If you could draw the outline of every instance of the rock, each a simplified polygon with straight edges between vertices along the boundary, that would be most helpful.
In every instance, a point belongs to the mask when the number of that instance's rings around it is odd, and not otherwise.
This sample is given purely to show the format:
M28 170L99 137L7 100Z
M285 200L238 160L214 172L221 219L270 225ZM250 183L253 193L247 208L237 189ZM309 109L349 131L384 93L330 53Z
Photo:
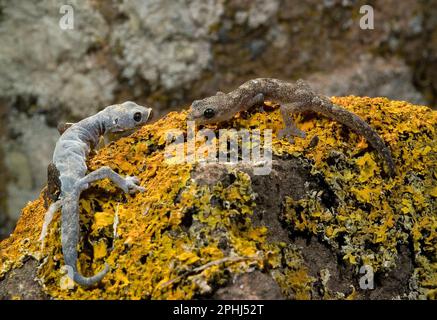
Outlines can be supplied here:
M76 117L84 117L96 112L101 105L107 105L114 98L113 93L115 82L114 75L101 64L95 54L89 54L92 47L98 46L101 41L107 37L108 28L103 18L97 11L93 9L89 1L83 2L79 5L74 6L75 21L74 30L62 30L59 26L59 21L62 15L58 12L64 3L60 1L51 1L38 3L11 2L2 4L2 14L0 40L2 44L0 54L0 96L12 100L22 97L26 98L34 97L34 104L25 104L26 111L33 107L32 114L36 111L50 112L58 108L68 109L69 113ZM26 45L17 45L17 38L21 43Z
M191 162L176 163L174 159L165 157L167 129L186 131L186 111L172 113L155 123L145 126L131 136L123 138L98 151L89 161L90 171L107 164L121 174L138 176L147 192L133 195L124 194L106 180L95 183L82 194L80 216L81 231L78 267L83 275L96 274L106 261L112 268L101 282L90 288L83 288L68 282L63 270L60 236L60 214L56 214L49 228L44 249L38 241L45 213L43 194L25 207L12 235L0 243L0 298L83 299L191 299L195 298L292 299L435 299L437 270L433 261L437 247L436 214L433 205L437 196L436 178L432 170L435 160L437 114L429 108L384 98L332 97L333 102L356 113L365 119L389 145L394 157L397 173L393 180L387 177L382 162L364 140L338 123L319 116L307 115L296 117L298 126L307 130L307 137L298 139L292 144L277 138L277 132L283 125L278 108L270 105L266 113L248 112L223 124L219 128L268 128L273 130L271 173L257 176L252 162L225 163ZM311 143L316 135L319 141L316 146ZM219 127L211 125L216 134Z
M377 33L359 29L360 3L351 1L299 1L195 0L184 4L176 1L138 0L126 0L117 2L84 0L71 2L74 11L74 30L61 30L60 25L62 0L43 2L23 2L0 1L0 113L39 118L42 114L47 125L45 132L56 127L59 122L76 121L92 114L110 104L126 100L132 100L153 107L156 118L194 100L214 93L218 90L226 91L234 88L250 78L266 76L292 80L299 78L310 79L322 93L333 95L352 94L370 96L386 96L419 104L435 105L437 93L436 57L436 8L430 2L404 1L384 1L375 6L375 25ZM4 221L17 214L9 211L26 203L22 202L16 204L14 199L37 198L33 184L25 187L30 196L6 195L0 201L0 220ZM0 118L0 134L8 145L15 145L19 143L8 127L15 122L9 116ZM46 172L37 166L31 168L32 183L38 186L45 181L38 178ZM44 148L26 152L29 159L35 159L46 149L44 160L51 157L50 150ZM15 190L13 179L0 181L0 193L6 194L6 190ZM3 149L0 153L0 166L7 176L14 177L3 164L8 151Z
M21 113L13 112L8 115L9 123L9 133L14 135L14 139L3 140L2 148L4 153L5 169L8 173L8 182L6 190L7 194L7 215L11 221L16 221L20 214L21 208L28 202L34 199L41 189L46 184L47 176L47 166L51 161L51 157L54 147L59 135L56 129L47 127L44 116L37 116L29 117Z
M120 12L129 18L124 23L117 25L111 38L111 42L122 48L122 55L116 60L122 67L122 75L127 79L133 79L136 75L146 80L151 90L163 87L166 91L185 88L195 80L199 78L201 74L211 63L212 55L210 41L215 37L209 31L213 25L217 24L223 12L223 1L205 1L199 0L191 1L188 5L171 1L160 1L156 0L147 2L141 1L126 1L120 5Z
M228 286L218 289L212 299L225 300L280 300L284 299L280 289L276 282L272 278L265 274L255 270L254 272L248 273L235 277Z
M371 56L361 56L358 62L342 68L338 68L330 74L314 74L307 79L311 84L316 92L323 92L327 95L334 96L339 96L349 94L360 96L379 97L386 97L393 99L408 101L415 104L426 105L425 99L416 89L413 85L413 78L411 69L398 59L395 58L389 59L376 58Z
M46 300L50 298L43 291L40 285L36 280L37 272L37 260L30 259L25 262L23 266L12 271L5 277L0 288L0 300L9 300L13 299L28 300Z
M334 1L323 4L313 1L302 3L298 1L251 1L195 0L185 4L172 1L122 1L116 4L86 0L73 3L74 30L62 30L58 25L63 15L58 11L64 3L60 1L37 3L1 3L1 24L0 39L3 44L0 57L0 97L7 98L10 105L18 99L29 100L23 107L32 115L36 112L57 113L56 120L79 119L94 113L108 104L125 99L132 99L147 102L163 113L172 107L187 103L196 98L238 85L249 76L265 75L291 79L308 77L315 70L323 70L324 74L354 65L361 55L373 54L369 62L382 56L402 56L402 63L407 63L412 69L414 83L427 95L434 90L434 78L422 67L433 63L433 32L436 26L431 13L434 8L412 1L405 1L401 4L389 1L374 8L382 14L375 15L378 32L367 33L359 28L359 4ZM238 73L232 71L234 66L241 66ZM389 46L394 41L399 44L395 49ZM22 39L19 46L15 39ZM222 41L225 32L226 41Z

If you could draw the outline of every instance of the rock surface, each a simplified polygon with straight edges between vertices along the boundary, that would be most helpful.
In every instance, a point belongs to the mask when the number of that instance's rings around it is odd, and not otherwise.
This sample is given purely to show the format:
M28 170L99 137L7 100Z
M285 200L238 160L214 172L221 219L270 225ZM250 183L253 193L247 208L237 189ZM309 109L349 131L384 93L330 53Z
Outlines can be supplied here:
M112 269L100 283L90 288L77 287L64 275L60 239L60 217L58 212L49 228L46 245L42 249L38 240L45 212L43 194L24 208L14 233L0 243L0 298L113 299L190 299L194 298L301 299L435 299L437 290L435 257L437 248L436 181L435 170L437 113L428 108L382 98L362 98L349 96L332 98L334 102L360 115L376 130L391 148L397 168L397 176L389 180L379 158L363 139L336 122L314 115L296 115L298 126L307 131L307 137L292 144L277 138L277 132L283 125L278 107L266 102L266 113L246 112L223 124L219 128L273 129L272 149L273 153L272 170L268 175L254 175L254 164L241 162L234 164L199 162L178 163L165 157L167 150L166 139L168 130L186 130L186 112L174 113L100 150L89 162L90 171L107 164L122 175L137 175L147 191L141 194L125 195L107 180L96 182L81 197L81 240L79 246L79 269L84 275L95 274L107 261ZM218 126L209 126L217 134ZM312 143L317 135L318 144Z
M59 121L74 121L90 115L107 105L129 99L152 106L156 117L198 98L234 88L250 78L265 76L294 80L299 77L308 79L320 91L329 95L352 94L370 96L385 96L418 104L435 105L437 88L436 70L436 7L430 2L384 0L375 4L375 30L361 30L359 26L361 2L351 1L303 1L192 0L182 3L170 0L78 1L12 1L0 0L0 137L1 141L0 170L7 175L0 182L0 238L9 234L18 214L17 209L37 197L37 191L44 183L45 166L49 163L54 140L58 137L55 128ZM62 30L59 26L61 5L70 4L74 10L74 29Z

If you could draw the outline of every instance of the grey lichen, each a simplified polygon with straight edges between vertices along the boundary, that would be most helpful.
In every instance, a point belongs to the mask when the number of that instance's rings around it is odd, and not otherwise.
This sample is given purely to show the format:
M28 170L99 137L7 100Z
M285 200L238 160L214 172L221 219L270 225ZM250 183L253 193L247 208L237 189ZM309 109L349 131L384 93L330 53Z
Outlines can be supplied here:
M155 89L161 86L168 90L182 87L199 78L201 72L209 66L212 57L210 40L216 37L210 32L210 28L218 22L223 12L223 1L209 1L196 0L186 3L170 1L153 0L148 2L138 1L124 1L119 7L120 12L124 13L129 18L123 23L114 27L111 43L120 45L122 53L116 60L123 67L122 75L130 80L135 74L149 82L151 88Z
M16 1L7 3L3 9L3 20L0 27L0 97L29 96L36 97L37 105L41 108L50 110L59 108L59 104L68 107L74 116L83 117L97 110L98 105L104 105L113 99L113 90L116 84L114 77L104 66L100 66L96 57L86 53L108 35L108 28L102 16L92 8L89 2L68 1L74 7L74 30L62 30L59 26L59 21L62 16L59 11L65 1L42 1L36 2Z

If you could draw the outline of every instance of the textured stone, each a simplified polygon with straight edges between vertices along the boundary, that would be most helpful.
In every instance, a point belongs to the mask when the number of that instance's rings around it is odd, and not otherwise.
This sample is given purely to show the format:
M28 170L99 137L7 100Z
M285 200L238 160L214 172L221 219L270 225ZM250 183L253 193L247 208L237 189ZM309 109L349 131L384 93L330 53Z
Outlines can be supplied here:
M72 114L77 117L82 117L92 114L102 105L109 103L113 98L113 90L115 86L115 79L105 67L99 64L95 55L90 54L90 50L97 45L107 36L108 28L101 15L92 8L89 1L74 1L74 30L62 30L59 26L59 20L62 15L58 12L64 1L50 1L33 2L21 1L2 3L2 17L0 27L0 41L2 45L0 49L0 96L13 99L21 96L35 98L35 105L25 105L26 110L32 113L39 111L51 111L60 107L66 108Z

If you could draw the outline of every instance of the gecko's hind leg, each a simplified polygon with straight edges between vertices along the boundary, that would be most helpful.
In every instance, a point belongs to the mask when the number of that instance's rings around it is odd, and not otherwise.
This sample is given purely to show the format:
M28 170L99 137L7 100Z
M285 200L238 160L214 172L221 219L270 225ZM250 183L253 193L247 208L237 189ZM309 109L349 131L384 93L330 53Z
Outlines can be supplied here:
M290 103L288 104L281 105L280 110L283 120L285 127L279 131L278 136L280 138L286 137L290 143L294 143L293 137L297 137L304 138L306 137L306 133L298 128L293 121L290 114L296 112L304 111L304 105L299 103Z
M80 192L88 188L89 184L95 181L107 178L109 179L126 193L130 193L132 194L138 192L144 192L146 188L139 186L139 178L132 176L127 176L124 178L118 174L109 167L105 166L98 169L90 173L78 181L77 184L78 191Z
M55 213L59 210L62 205L62 200L58 200L50 205L45 215L42 229L39 240L41 243L41 248L45 247L44 246L44 241L48 231L48 227L53 219Z

